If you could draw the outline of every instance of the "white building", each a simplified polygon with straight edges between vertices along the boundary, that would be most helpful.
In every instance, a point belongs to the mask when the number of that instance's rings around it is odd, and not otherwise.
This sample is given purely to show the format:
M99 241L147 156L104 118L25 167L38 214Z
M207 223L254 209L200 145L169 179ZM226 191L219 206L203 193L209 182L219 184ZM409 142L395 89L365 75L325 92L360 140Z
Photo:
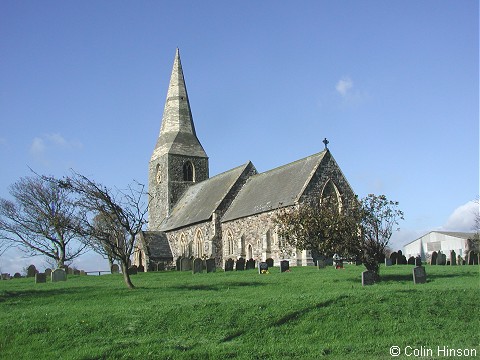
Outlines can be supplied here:
M474 233L456 232L432 231L405 245L403 252L407 259L411 256L415 257L420 255L423 261L429 259L433 251L440 251L448 256L453 249L458 257L459 254L464 259L469 250L473 250L471 247L471 241L474 237Z

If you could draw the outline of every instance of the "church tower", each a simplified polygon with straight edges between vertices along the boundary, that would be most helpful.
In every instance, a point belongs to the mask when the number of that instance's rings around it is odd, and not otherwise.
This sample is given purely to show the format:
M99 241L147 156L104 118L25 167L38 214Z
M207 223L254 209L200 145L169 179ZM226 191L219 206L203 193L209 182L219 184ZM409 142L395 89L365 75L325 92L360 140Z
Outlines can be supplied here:
M158 230L163 219L169 216L171 210L186 189L193 184L208 179L209 175L208 157L198 139L196 135L181 64L179 51L177 48L165 104L160 132L155 148L151 157L149 168L149 192L152 197L149 208L149 231Z

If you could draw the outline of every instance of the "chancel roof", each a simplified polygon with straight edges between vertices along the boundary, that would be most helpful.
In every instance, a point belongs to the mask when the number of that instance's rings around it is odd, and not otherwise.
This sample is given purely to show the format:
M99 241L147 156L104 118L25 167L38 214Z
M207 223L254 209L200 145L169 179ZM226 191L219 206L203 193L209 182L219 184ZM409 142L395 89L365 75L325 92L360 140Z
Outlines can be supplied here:
M187 189L173 209L169 217L164 220L160 226L160 231L167 231L208 220L219 207L222 202L242 176L253 169L255 171L252 162L248 163L193 185Z
M295 204L299 199L319 165L327 151L327 150L321 152L266 172L255 175L249 178L225 214L222 218L222 222L228 221L249 216L271 210L279 207L283 207Z

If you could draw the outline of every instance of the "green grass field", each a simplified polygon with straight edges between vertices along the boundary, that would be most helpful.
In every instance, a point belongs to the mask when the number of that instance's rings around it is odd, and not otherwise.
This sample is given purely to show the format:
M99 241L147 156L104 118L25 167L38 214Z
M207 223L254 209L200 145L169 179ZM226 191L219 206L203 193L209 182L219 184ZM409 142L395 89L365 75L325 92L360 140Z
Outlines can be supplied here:
M0 359L291 359L391 359L390 348L399 345L401 352L400 358L413 358L423 350L433 349L425 358L458 358L437 355L438 346L453 349L475 349L480 357L480 279L478 266L426 266L428 283L413 285L411 265L381 268L382 282L368 287L361 287L361 273L364 267L348 266L343 270L328 269L319 270L313 267L292 268L290 273L279 273L279 268L272 268L270 274L258 275L255 271L206 273L193 275L187 272L142 273L132 277L137 289L127 290L120 275L86 276L70 276L67 282L35 284L32 278L0 281Z

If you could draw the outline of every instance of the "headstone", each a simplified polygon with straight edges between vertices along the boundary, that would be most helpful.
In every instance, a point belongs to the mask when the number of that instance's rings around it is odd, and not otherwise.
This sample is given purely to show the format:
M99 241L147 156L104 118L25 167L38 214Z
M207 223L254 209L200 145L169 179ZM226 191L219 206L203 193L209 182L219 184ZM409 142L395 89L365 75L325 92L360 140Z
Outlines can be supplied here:
M467 259L467 264L470 265L478 265L478 254L474 252L476 251L471 250L468 252Z
M450 265L456 265L456 254L454 250L451 250L450 253Z
M111 274L118 274L119 272L119 265L117 264L112 264L111 269Z
M245 259L241 257L241 258L238 259L236 263L236 271L243 271L245 268Z
M51 280L52 282L65 281L67 280L67 274L65 270L63 269L56 269L52 271L51 276Z
M17 278L15 279L20 278L21 278L21 274L17 272L17 273L14 274L14 278Z
M192 273L194 274L198 273L202 273L203 269L202 259L198 258L195 258L193 262L193 266Z
M258 273L261 274L266 274L268 271L268 264L265 262L260 262L258 266Z
M165 266L165 262L159 262L157 265L157 271L165 271L166 267Z
M404 256L401 250L398 250L397 253L397 265L402 265L407 264L406 259ZM405 258L405 262L404 263L404 258Z
M50 268L46 268L44 272L48 279L50 277L51 275L52 270Z
M273 258L267 258L265 262L267 263L268 267L272 267L274 266L274 262Z
M426 283L426 276L425 267L421 266L418 266L413 269L413 278L414 284L425 283Z
M228 259L225 263L225 271L233 271L234 265L234 260L232 258Z
M392 266L392 260L389 258L385 258L385 264L386 268L388 266Z
M358 266L362 265L362 261L360 257L356 257L355 260L355 265Z
M188 271L192 270L192 261L188 258L182 258L181 261L181 270L184 271Z
M27 272L27 277L34 277L37 272L36 268L33 264L29 266L28 265Z
M138 271L138 269L136 265L132 265L134 266L129 267L127 271L129 275L137 275Z
M206 260L206 269L207 273L215 272L216 271L216 267L215 260L214 258L210 258Z
M390 259L392 263L392 265L396 265L397 264L397 260L398 256L397 252L392 252L390 255Z
M255 260L251 258L252 259L249 259L246 263L246 270L256 269L255 268Z
M431 255L430 264L432 265L436 265L437 263L438 253L435 251L433 251Z
M443 253L439 251L437 257L437 263L435 264L440 265L446 265L446 254L443 254Z
M422 266L422 260L420 256L417 256L415 259L415 266Z
M67 271L68 275L74 275L74 269L70 267L67 267Z
M318 270L319 269L324 269L326 267L326 263L325 259L319 259L321 258L317 259Z
M76 276L80 275L80 270L74 269L73 271L73 275L78 275Z
M412 256L408 258L407 264L410 265L415 265L415 258Z
M37 273L35 276L35 283L46 283L46 274L44 273Z
M282 273L288 271L289 271L289 261L287 260L284 260L280 261L280 269ZM268 263L267 264L268 266Z
M457 257L457 264L459 265L463 265L463 259L459 254Z
M376 273L374 271L366 270L362 272L362 286L373 285L375 282L376 277Z
M182 257L178 257L176 261L176 271L181 271L181 263Z
M143 265L139 265L141 266L138 266L137 271L139 272L143 272L141 273L145 272L145 269Z

